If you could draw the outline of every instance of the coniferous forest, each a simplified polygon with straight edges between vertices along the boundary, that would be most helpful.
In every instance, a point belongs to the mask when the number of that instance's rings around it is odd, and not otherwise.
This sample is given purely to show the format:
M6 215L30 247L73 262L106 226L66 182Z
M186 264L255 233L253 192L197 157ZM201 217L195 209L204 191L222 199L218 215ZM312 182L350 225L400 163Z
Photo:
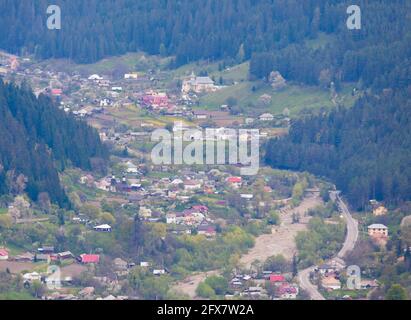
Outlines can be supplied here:
M306 170L318 175L327 177L333 180L356 208L362 208L367 204L369 199L383 200L392 204L398 204L411 199L411 90L409 88L395 91L386 91L382 96L367 95L360 99L352 109L341 108L333 111L329 114L310 116L295 121L292 125L289 136L283 139L272 140L268 143L266 159L270 165L281 168L302 171Z
M67 205L67 199L59 181L58 171L64 169L68 164L90 171L97 162L104 163L108 157L106 149L101 143L97 132L82 122L76 120L53 105L48 97L41 95L37 99L28 87L17 87L11 84L5 84L0 79L0 195L7 194L18 194L24 191L35 201L40 193L47 192L51 200L61 205Z

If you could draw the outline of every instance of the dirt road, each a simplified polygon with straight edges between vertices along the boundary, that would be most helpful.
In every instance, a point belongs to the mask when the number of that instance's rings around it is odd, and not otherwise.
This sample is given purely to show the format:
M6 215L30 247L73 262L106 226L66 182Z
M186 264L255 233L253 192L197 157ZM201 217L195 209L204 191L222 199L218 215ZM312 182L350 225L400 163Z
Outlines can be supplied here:
M182 281L177 283L173 288L174 292L179 292L189 296L191 300L197 297L196 292L196 290L199 284L205 280L206 278L210 276L219 274L219 270L213 270L215 271L204 272L198 273L194 275L188 277Z
M253 261L256 260L264 261L272 255L281 254L286 258L291 260L296 248L294 238L298 231L306 229L306 225L310 217L304 216L305 213L310 209L322 203L319 196L312 196L304 199L298 207L291 209L284 210L281 215L281 225L273 228L271 234L262 235L256 238L255 246L246 254L241 257L240 262L242 264L246 267L250 267ZM174 285L173 290L187 295L192 299L196 299L196 290L199 284L205 280L209 276L219 274L219 270L213 270L215 271L203 272L190 276ZM292 216L294 212L299 214L301 218L300 223L292 224Z
M269 257L274 255L281 254L287 259L291 260L296 251L296 247L294 239L298 232L306 229L310 217L304 215L308 210L320 205L322 201L319 196L312 196L304 199L298 207L285 210L281 215L281 225L272 228L272 233L262 235L256 238L255 246L246 254L241 257L240 263L249 268L255 260L264 261ZM293 213L298 213L300 216L300 222L295 224L292 223L292 219Z

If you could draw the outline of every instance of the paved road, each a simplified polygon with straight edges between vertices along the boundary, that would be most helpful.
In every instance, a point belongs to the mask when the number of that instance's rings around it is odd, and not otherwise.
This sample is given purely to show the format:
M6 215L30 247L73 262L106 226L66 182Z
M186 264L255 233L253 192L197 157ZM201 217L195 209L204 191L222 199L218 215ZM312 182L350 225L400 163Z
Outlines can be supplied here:
M336 200L342 215L346 219L347 228L346 237L343 246L335 258L330 260L338 261L341 264L345 264L343 259L347 253L353 249L358 238L358 224L356 220L352 218L351 214L348 209L346 205L343 201L339 195L339 192L335 191L330 193L331 199ZM298 277L299 282L301 288L307 292L312 300L325 300L325 299L318 290L317 286L312 284L309 277L310 273L314 271L317 266L312 266L299 272Z
M353 218L348 209L346 205L342 200L337 192L335 192L335 196L338 202L337 202L342 214L346 220L347 228L346 238L342 248L339 252L337 256L338 258L343 259L347 253L354 249L355 244L358 238L359 231L358 230L358 222Z

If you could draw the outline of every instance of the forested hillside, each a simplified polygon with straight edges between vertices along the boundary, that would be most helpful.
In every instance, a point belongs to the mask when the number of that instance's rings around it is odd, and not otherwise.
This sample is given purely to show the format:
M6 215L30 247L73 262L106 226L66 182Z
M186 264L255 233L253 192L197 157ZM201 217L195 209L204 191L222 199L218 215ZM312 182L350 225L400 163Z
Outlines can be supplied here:
M384 200L388 203L397 204L405 200L411 200L411 88L395 91L386 91L380 98L369 94L359 100L353 109L338 109L327 115L309 117L295 121L292 125L289 136L283 139L273 140L268 143L266 158L267 162L273 166L286 169L308 171L321 176L332 178L356 208L363 208L370 199Z
M33 200L37 200L39 193L47 192L51 200L62 205L66 204L66 197L59 181L58 170L62 169L69 164L88 170L97 165L102 166L107 158L107 151L100 141L97 132L89 127L84 123L76 120L54 106L47 97L41 96L37 99L30 90L24 86L20 88L10 84L5 84L0 80L0 195L8 193L15 194L27 192Z
M396 41L404 38L410 29L409 0L391 0L357 1L363 12L363 27L359 32L346 29L347 7L353 3L345 0L193 0L170 1L164 0L57 0L52 3L62 6L62 29L58 31L46 29L46 7L51 4L47 0L28 1L0 0L0 20L2 24L0 31L0 48L16 53L31 52L42 58L59 57L69 58L79 62L92 62L107 56L141 50L149 53L176 56L178 65L200 59L252 59L251 75L262 78L274 69L279 69L290 80L295 80L311 84L316 83L322 70L329 69L330 77L340 77L345 80L358 80L361 76L368 84L375 72L386 71L404 60L404 47ZM332 35L332 41L322 48L307 47L305 40L316 39L319 32Z
M365 88L372 87L378 89L389 87L395 87L401 84L398 78L403 74L403 69L409 66L411 54L411 2L398 0L394 1L377 0L375 1L357 1L356 4L360 5L362 16L361 30L349 30L346 25L347 16L346 12L347 6L352 3L345 1L323 1L316 9L310 25L315 34L319 31L326 35L322 40L293 44L284 48L268 48L264 51L254 53L251 60L250 71L251 75L257 78L267 77L272 70L279 70L286 79L311 85L324 84L334 81L338 85L341 81L357 82ZM309 38L315 36L310 34Z

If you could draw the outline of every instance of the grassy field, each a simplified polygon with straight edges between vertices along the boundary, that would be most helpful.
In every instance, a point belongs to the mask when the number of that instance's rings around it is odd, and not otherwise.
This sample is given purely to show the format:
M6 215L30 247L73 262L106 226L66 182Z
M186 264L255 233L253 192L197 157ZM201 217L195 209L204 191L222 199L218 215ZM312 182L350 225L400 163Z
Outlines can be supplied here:
M200 99L200 107L208 109L216 109L226 102L228 98L233 97L238 101L238 105L244 107L247 111L259 113L266 112L270 112L274 114L281 114L286 107L290 110L291 115L295 115L304 109L313 109L323 107L329 108L333 107L329 91L314 87L289 85L284 89L280 91L274 91L270 86L259 83L246 81L223 89L217 92L208 94L204 96ZM256 107L259 97L264 94L268 94L272 97L272 101L268 106L262 107ZM261 88L256 89L257 86Z

